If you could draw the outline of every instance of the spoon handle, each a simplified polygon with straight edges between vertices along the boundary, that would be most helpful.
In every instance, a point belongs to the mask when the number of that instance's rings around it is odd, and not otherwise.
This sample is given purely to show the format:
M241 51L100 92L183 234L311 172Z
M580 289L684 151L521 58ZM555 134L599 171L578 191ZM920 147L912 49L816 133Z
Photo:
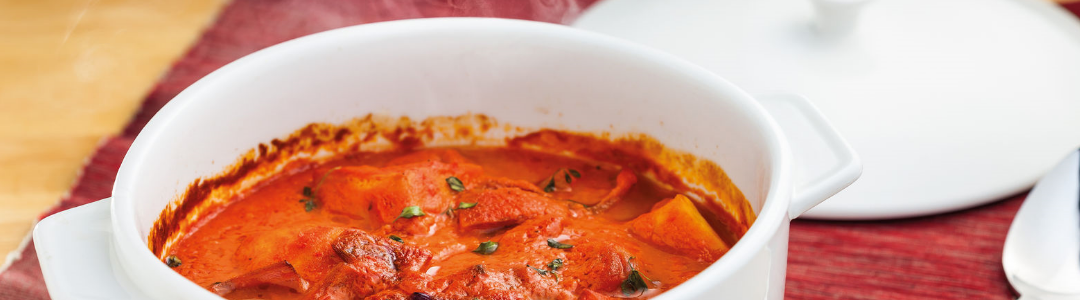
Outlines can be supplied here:
M1053 168L1035 185L1018 211L1009 230L1002 253L1002 262L1006 277L1015 290L1021 295L1018 299L1033 300L1080 300L1080 257L1080 151L1074 151Z

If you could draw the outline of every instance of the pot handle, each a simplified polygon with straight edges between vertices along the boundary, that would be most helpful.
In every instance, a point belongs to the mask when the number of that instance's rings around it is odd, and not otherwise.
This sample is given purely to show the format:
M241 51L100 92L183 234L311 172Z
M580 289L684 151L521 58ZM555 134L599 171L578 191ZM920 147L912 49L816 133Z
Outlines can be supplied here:
M43 276L51 298L55 300L96 299L132 299L131 295L122 287L111 262L110 249L110 237L111 233L110 212L111 199L107 198L92 203L73 208L57 213L42 220L34 227L33 238Z
M782 130L792 150L794 162L794 192L789 208L789 217L793 219L837 193L851 184L861 175L862 166L859 158L851 147L825 118L823 114L807 99L801 96L789 94L768 94L755 97L758 101L769 113Z

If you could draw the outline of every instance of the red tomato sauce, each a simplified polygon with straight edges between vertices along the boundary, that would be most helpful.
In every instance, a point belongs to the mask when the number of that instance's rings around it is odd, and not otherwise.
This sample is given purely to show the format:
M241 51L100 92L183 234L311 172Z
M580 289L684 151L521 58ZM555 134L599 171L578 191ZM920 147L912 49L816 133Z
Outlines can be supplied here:
M181 275L228 299L580 299L647 298L679 285L715 262L737 241L746 228L731 228L730 213L689 200L678 184L665 183L618 163L515 147L454 147L376 153L359 151L322 165L301 165L285 171L209 213L164 254Z

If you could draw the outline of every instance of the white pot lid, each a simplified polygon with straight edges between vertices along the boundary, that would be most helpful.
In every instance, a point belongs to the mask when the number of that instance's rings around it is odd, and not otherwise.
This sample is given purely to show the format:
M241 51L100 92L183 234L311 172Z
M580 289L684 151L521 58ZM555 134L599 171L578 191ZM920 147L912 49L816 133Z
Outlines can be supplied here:
M802 216L823 219L881 219L919 216L972 207L1025 191L1063 156L1080 145L1080 22L1062 9L1040 0L880 0L867 3L857 0L606 0L589 9L573 26L624 38L664 50L706 67L752 93L791 92L808 96L846 137L864 161L864 174L856 183Z

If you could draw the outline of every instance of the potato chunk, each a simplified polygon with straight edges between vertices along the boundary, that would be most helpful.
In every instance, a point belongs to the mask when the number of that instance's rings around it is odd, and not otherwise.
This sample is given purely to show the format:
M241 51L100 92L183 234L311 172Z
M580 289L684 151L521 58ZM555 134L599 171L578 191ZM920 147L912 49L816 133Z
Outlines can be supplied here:
M691 201L683 195L678 195L672 199L666 200L660 205L651 211L636 218L629 223L631 232L646 241L661 248L670 249L686 255L695 256L703 260L712 261L717 259L728 251L729 247L725 244L702 216Z

